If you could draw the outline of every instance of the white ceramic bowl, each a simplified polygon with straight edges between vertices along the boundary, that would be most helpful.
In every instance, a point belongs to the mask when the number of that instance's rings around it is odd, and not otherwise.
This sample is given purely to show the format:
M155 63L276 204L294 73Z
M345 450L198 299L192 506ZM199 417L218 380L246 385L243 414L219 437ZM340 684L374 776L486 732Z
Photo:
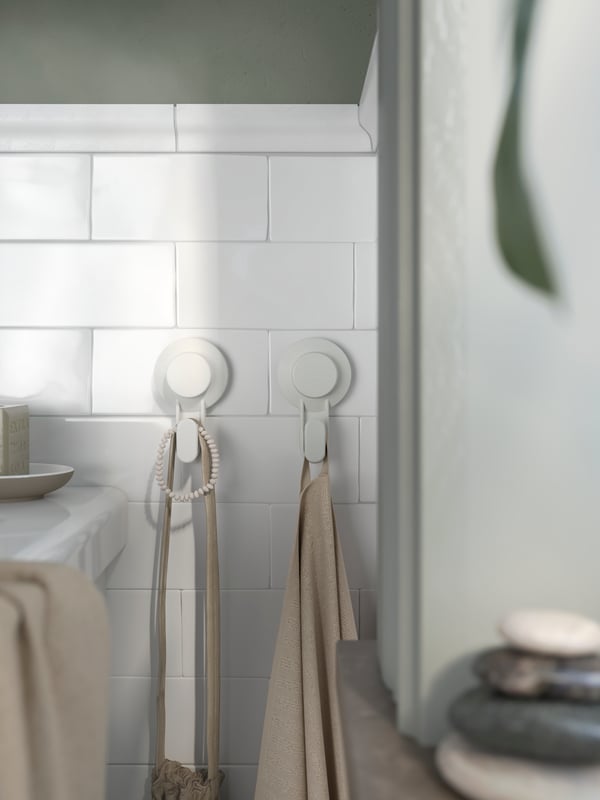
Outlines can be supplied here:
M12 502L39 499L48 493L60 488L70 480L75 470L69 466L43 463L31 463L29 475L0 475L0 502Z

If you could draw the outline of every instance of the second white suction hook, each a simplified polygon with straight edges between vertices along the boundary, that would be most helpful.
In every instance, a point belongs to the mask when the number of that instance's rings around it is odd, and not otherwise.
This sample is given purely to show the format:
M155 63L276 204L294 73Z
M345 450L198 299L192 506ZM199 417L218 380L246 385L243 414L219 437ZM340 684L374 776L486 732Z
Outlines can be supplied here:
M288 401L300 410L301 440L301 449L308 461L315 463L323 460L326 451L329 414L330 407L341 401L348 391L351 381L351 366L348 358L341 348L329 340L320 338L307 338L292 344L284 354L278 366L278 377L281 390Z

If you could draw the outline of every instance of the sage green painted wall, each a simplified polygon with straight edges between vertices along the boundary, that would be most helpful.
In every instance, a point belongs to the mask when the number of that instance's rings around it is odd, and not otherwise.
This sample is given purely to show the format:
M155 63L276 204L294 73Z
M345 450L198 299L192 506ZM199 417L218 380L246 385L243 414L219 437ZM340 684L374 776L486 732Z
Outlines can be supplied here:
M0 0L0 103L357 103L360 95L376 27L376 0L107 0L91 2L83 0Z

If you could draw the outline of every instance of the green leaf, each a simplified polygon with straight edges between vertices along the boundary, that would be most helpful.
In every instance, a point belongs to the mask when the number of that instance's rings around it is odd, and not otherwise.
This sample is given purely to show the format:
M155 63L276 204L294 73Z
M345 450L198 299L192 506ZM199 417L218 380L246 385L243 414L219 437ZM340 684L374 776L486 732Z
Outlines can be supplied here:
M499 247L509 270L527 284L551 295L556 295L557 291L553 273L538 227L522 166L520 152L522 90L532 19L536 0L519 0L516 18L513 51L513 84L499 142L494 168L494 187L496 210L496 230Z

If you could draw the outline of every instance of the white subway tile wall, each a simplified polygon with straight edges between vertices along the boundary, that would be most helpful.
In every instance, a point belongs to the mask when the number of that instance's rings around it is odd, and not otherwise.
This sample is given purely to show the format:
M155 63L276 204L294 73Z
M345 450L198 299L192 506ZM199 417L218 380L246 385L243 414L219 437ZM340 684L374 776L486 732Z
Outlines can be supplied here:
M92 237L103 240L216 240L265 240L267 236L267 158L257 156L224 155L107 155L94 157L92 195Z
M18 155L0 156L0 240L34 240L89 239L89 233L91 160L89 156L72 156Z
M28 402L31 408L31 460L73 464L76 483L116 485L129 496L129 539L125 551L106 573L106 595L113 637L107 800L144 800L153 754L155 641L152 624L156 598L157 546L163 507L153 474L157 444L174 416L153 388L153 366L162 348L180 337L199 336L217 344L228 360L232 381L207 420L221 450L221 477L217 486L223 629L223 710L221 759L227 776L223 800L252 800L270 667L296 525L301 462L298 412L279 394L277 363L287 345L307 336L324 336L344 347L355 375L349 396L332 411L330 446L332 489L356 615L363 638L375 635L376 539L375 415L376 403L375 160L359 128L351 130L352 110L315 110L304 122L312 132L303 151L330 149L330 153L290 155L302 140L302 129L293 130L298 109L288 107L283 121L274 107L259 107L249 133L236 133L236 108L225 121L229 152L207 153L215 129L205 109L166 106L96 107L6 106L0 110L0 358L0 402ZM202 618L205 585L203 508L175 506L168 586L168 754L190 765L203 762L200 726L203 687ZM176 481L187 487L201 480L197 468L178 470ZM340 123L339 134L319 130L319 113Z

